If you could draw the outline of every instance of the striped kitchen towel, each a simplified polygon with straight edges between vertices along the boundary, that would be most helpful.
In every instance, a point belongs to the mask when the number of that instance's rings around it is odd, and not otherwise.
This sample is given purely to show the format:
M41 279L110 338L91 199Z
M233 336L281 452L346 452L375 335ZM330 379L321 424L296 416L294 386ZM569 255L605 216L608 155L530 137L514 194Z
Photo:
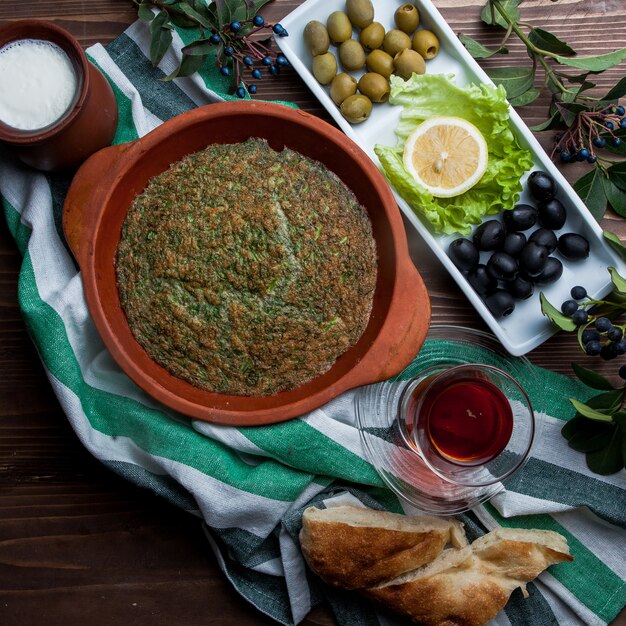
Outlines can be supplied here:
M0 191L8 225L23 256L19 285L19 302L29 331L41 357L52 386L70 422L85 447L108 467L136 484L149 489L200 518L223 571L235 588L261 611L282 624L297 624L318 602L328 602L340 624L384 624L391 620L352 595L325 587L304 565L297 539L303 507L313 504L326 506L349 501L400 512L406 508L386 488L364 454L356 427L352 391L303 417L271 426L240 428L218 426L177 416L143 393L116 365L98 337L86 306L79 272L64 242L60 226L63 201L70 181L68 176L42 174L18 164L7 152L0 154ZM552 529L566 535L576 561L554 566L529 587L530 597L524 601L518 591L493 623L520 625L600 625L611 621L626 602L626 471L604 478L587 471L583 456L569 449L559 430L572 413L567 397L588 398L590 390L572 379L541 370L539 386L529 379L519 381L530 390L534 404L542 410L543 434L532 459L508 485L508 491L463 517L471 539L498 525ZM174 32L174 47L154 69L148 61L149 35L146 23L137 22L106 48L98 44L87 50L91 59L107 76L116 94L120 115L115 142L126 142L143 135L167 119L193 107L221 99L225 86L209 67L202 75L165 82L159 80L176 68L178 54L187 34ZM446 345L429 341L411 367L422 367Z

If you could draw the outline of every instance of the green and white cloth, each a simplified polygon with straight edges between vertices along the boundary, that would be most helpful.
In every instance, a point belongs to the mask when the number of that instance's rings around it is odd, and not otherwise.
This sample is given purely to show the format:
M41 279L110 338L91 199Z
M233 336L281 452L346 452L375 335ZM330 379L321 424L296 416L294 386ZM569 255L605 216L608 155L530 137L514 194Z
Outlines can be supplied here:
M119 368L101 343L86 307L80 275L61 233L61 208L71 177L38 173L17 163L6 151L0 155L0 191L7 222L23 256L19 285L19 300L26 324L40 355L53 388L71 424L87 449L108 467L135 484L148 488L203 520L208 539L226 576L238 591L259 610L284 624L296 624L319 602L327 600L340 624L390 624L394 618L379 614L354 594L327 588L306 569L297 541L302 509L311 504L330 505L350 500L401 512L404 506L388 491L366 459L356 430L352 392L305 416L273 426L240 428L217 426L174 414L143 393ZM626 603L626 471L604 478L587 471L583 456L569 449L559 432L564 420L573 416L567 397L587 398L592 391L575 381L544 370L537 370L541 383L521 380L530 391L534 405L544 410L542 437L532 459L508 485L508 491L462 518L471 539L497 526L553 529L566 535L576 561L554 566L529 587L530 597L524 600L518 591L493 623L500 625L600 625L611 621ZM106 48L98 44L87 50L91 60L106 74L117 96L120 118L115 143L129 141L145 134L163 121L196 106L222 99L226 86L211 67L199 75L167 82L159 80L177 66L176 52L169 51L157 69L148 61L149 37L147 25L139 21ZM413 365L419 368L445 345L429 341ZM174 32L174 48L180 49L187 34Z

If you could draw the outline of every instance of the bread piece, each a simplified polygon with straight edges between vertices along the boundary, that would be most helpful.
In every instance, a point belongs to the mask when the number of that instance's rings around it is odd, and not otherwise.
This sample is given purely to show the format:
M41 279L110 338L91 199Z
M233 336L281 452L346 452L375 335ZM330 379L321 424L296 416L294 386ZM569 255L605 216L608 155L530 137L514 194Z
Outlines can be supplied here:
M505 605L514 589L521 587L526 596L525 585L550 565L571 559L565 538L550 531L498 529L475 541L470 547L460 550L446 550L434 561L414 571L375 587L362 591L367 597L371 598L425 626L482 626L494 617Z
M303 553L311 569L329 584L349 589L354 589L373 586L403 574L435 559L449 542L457 548L467 545L462 523L453 519L424 516L408 516L352 506L341 506L326 509L308 508L304 511L300 541Z

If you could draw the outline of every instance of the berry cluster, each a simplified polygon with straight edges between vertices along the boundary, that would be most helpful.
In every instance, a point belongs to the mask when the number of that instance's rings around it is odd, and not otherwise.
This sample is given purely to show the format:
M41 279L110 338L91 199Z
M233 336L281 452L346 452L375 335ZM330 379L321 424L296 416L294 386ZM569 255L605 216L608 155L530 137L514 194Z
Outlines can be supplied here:
M561 312L570 317L577 326L584 326L580 335L580 340L584 350L590 356L599 356L604 360L611 360L626 353L626 339L624 339L624 326L615 325L607 317L590 315L596 302L588 298L584 287L578 286L572 288L571 293L572 299L565 300L561 306ZM624 374L626 379L626 366L623 366Z
M236 95L240 98L244 98L246 93L254 95L257 91L257 85L250 80L261 80L265 73L275 77L280 74L280 68L290 65L287 59L282 53L274 53L269 46L269 41L260 41L251 37L263 30L270 30L280 37L288 36L286 29L279 23L273 24L267 23L262 16L257 15L252 18L244 21L234 21L223 26L221 30L214 30L209 38L209 42L217 46L216 60L220 73L224 76L232 76ZM248 71L250 77L245 76Z
M623 140L615 133L620 129L626 129L625 107L618 105L594 111L580 111L573 125L564 133L555 137L556 143L552 156L559 154L561 161L565 163L581 161L585 161L594 164L597 160L596 148L604 148L608 141L615 147L619 147Z

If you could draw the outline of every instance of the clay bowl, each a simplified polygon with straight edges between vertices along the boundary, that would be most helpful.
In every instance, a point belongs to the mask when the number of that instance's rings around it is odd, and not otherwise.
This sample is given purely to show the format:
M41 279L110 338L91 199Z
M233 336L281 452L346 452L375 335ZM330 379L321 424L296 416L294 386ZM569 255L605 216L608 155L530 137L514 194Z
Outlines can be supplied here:
M16 40L29 39L49 41L59 46L68 55L77 78L77 88L74 98L67 111L55 122L43 128L29 131L17 129L0 122L0 141L10 146L20 160L30 166L46 171L55 171L75 168L93 153L111 143L117 127L118 113L115 97L111 87L101 72L87 58L78 41L67 31L52 22L42 20L28 19L10 23L0 27L0 48Z
M346 390L385 379L399 373L413 358L423 343L430 322L430 302L423 282L409 257L403 222L391 191L382 175L365 153L341 132L323 121L304 112L276 104L243 101L209 105L178 116L136 141L103 149L88 159L78 171L71 185L64 208L64 231L80 267L88 306L104 343L123 370L146 392L166 405L184 414L212 422L235 425L257 425L283 421L317 408ZM378 277L371 317L362 337L354 346L338 358L330 370L306 384L292 390L264 397L231 396L203 391L173 376L152 360L134 339L120 305L116 283L114 260L122 226L129 206L151 178L165 170L171 163L212 143L236 143L251 137L264 137L275 150L286 146L323 163L351 188L370 214L378 255Z

